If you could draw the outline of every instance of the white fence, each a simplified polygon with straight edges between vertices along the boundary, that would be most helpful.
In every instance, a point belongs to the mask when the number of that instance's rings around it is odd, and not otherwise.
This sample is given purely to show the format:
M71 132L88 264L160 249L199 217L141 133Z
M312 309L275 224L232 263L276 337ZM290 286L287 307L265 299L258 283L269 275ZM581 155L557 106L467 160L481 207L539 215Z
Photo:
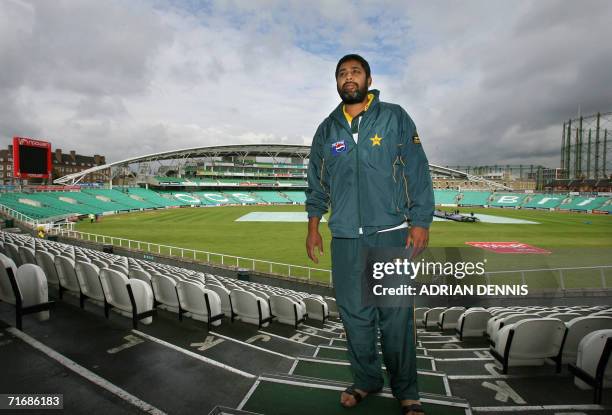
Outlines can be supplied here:
M39 221L28 216L23 214L22 213L0 203L0 210L6 215L11 217L15 220L23 223L32 228L36 227L39 223Z
M52 232L59 235L72 238L131 249L153 254L177 257L183 259L198 261L204 262L225 267L242 268L271 274L275 274L306 281L321 283L325 285L331 285L331 270L282 263L262 260L193 249L153 243L103 235L81 232L63 228L55 228Z

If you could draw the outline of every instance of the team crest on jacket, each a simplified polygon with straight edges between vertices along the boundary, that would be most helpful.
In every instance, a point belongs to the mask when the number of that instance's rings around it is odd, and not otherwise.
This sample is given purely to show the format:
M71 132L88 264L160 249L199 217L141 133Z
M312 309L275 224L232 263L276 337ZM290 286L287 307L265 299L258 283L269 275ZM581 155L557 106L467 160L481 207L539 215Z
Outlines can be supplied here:
M331 146L331 151L332 155L336 156L345 151L347 147L344 140L343 140L335 142Z
M379 137L376 133L375 136L371 138L370 139L372 143L372 146L379 146L381 145L381 141L383 138L384 137Z

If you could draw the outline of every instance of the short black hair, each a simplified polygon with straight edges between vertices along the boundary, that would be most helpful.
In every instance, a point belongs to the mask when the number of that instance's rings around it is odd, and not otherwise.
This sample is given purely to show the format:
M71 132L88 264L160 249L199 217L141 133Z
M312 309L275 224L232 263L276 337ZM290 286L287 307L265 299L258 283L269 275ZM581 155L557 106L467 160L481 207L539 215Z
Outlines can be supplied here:
M353 60L358 61L366 72L366 78L369 78L371 76L371 72L369 64L363 57L357 54L347 54L340 59L337 64L335 72L335 78L339 77L338 76L339 69L342 64L347 61Z

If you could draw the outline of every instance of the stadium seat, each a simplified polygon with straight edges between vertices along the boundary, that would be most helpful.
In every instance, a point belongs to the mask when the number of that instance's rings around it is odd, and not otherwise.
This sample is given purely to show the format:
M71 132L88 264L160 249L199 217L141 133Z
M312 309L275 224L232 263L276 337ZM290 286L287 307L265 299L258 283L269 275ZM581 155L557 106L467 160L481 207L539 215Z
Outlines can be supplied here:
M180 303L179 318L184 312L188 312L193 319L207 322L209 331L212 325L217 326L221 324L221 319L225 316L221 309L221 301L219 295L215 292L209 289L204 288L202 284L186 281L182 281L177 284L177 292Z
M14 305L15 303L15 298L13 288L11 284L8 272L9 268L15 276L17 272L17 267L15 263L11 258L4 254L0 254L0 301L2 301Z
M25 264L17 268L16 274L14 271L14 262L2 254L2 260L3 264L7 264L0 276L4 280L0 285L3 291L7 290L5 282L8 281L11 288L11 296L6 299L6 293L3 293L4 301L14 305L16 310L16 325L17 329L22 330L22 320L24 315L31 314L36 314L38 321L44 321L49 319L49 310L55 304L48 301L48 287L44 271L38 265L32 264Z
M569 369L575 376L574 381L576 386L582 389L594 388L594 404L601 404L602 399L603 389L612 387L612 360L610 357L612 353L612 330L608 329L604 330L598 330L590 333L583 338L579 344L576 364L570 364Z
M302 300L305 304L308 316L310 318L324 322L329 316L329 312L327 303L321 298L313 297L307 297Z
M515 323L522 320L529 319L534 319L541 318L536 314L519 313L521 314L510 314L496 320L492 327L489 339L490 342L494 347L497 340L499 332L504 326Z
M440 314L447 308L443 307L435 307L428 310L423 314L423 318L422 323L426 329L431 328L436 328L439 320Z
M109 269L103 269L99 272L102 285L107 302L105 305L105 317L109 317L108 311L112 308L116 308L119 313L128 316L132 318L133 326L136 329L138 325L138 321L142 320L144 324L150 324L156 311L153 307L153 295L151 286L142 281L133 279L129 279L123 274L115 270Z
M31 248L23 246L19 246L18 250L22 264L36 264L35 253L35 251Z
M59 282L59 294L60 300L63 296L63 292L66 291L80 295L80 289L75 270L74 260L65 256L59 255L55 256L54 260Z
M605 329L612 329L612 317L602 316L585 316L581 317L578 317L566 323L567 333L565 337L560 344L562 350L561 361L560 363L576 363L576 359L578 351L578 347L581 340L588 334L594 331Z
M416 307L414 310L414 318L416 322L416 327L423 327L424 315L424 313L430 308L426 307Z
M482 337L486 329L487 322L491 317L491 313L486 310L473 310L469 309L459 317L456 331L461 341L465 337Z
M110 264L108 268L112 270L114 270L126 276L129 274L129 271L127 267L117 263L112 263L114 264Z
M250 324L257 324L259 328L267 326L272 319L267 301L263 300L252 293L239 289L231 290L230 295L235 316L234 318Z
M575 312L566 312L564 313L557 313L551 314L547 317L550 318L556 318L561 320L565 322L568 322L575 318L582 317L582 314Z
M143 281L150 285L152 284L151 281L151 277L150 273L140 268L129 268L128 278L134 279L138 279Z
M288 296L276 295L272 295L270 298L271 313L275 319L277 319L280 323L293 325L297 329L299 324L305 321L305 318L300 304L294 299Z
M457 328L458 319L465 311L465 307L452 307L447 309L440 314L438 322L438 326L442 331L447 330L452 330Z
M328 306L329 314L331 317L338 318L339 314L336 301L335 298L326 296L324 299Z
M565 326L562 320L546 318L526 319L504 326L498 334L496 345L490 348L490 352L502 366L503 373L507 374L509 366L532 366L543 365L546 358L554 358L558 356L561 342L565 332Z
M230 290L222 286L214 284L207 284L205 287L215 292L219 295L221 302L221 306L223 313L231 318L234 314L232 306L232 302L230 294Z
M54 261L54 255L47 251L37 250L35 254L36 262L43 270L47 278L48 285L49 283L56 287L59 287L59 281Z
M80 302L80 307L84 308L85 299L89 299L101 305L102 305L106 302L100 279L100 269L94 264L77 260L75 266L76 275L81 289Z
M18 250L18 246L12 243L6 243L4 244L7 254L7 256L12 259L17 267L18 267L23 264L21 257Z
M180 304L177 289L177 282L173 279L165 275L158 273L151 273L151 284L156 304L161 308L172 312L179 313L180 308Z

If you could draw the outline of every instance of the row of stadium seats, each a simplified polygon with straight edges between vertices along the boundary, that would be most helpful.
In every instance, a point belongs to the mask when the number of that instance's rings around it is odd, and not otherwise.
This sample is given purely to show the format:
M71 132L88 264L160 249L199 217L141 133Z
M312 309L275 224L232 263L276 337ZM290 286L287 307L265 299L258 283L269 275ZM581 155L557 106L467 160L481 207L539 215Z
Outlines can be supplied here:
M612 212L612 198L600 196L587 197L583 196L567 195L553 194L555 195L542 194L508 193L466 190L459 192L459 191L443 189L434 189L435 203L439 205L478 206L504 207L519 208L517 207L536 209L555 209L573 211L583 211L598 210L606 212Z
M527 366L542 366L548 361L554 362L559 373L563 364L567 364L570 371L575 374L575 385L582 389L594 386L596 390L596 403L601 400L601 389L612 385L612 307L606 306L518 306L514 307L474 307L466 309L465 307L420 307L415 309L415 317L418 326L431 330L454 330L461 341L467 338L488 338L490 345L490 353L501 365L504 374L508 373L508 367Z
M22 268L39 268L44 282L44 298L35 297L35 301L47 302L47 283L58 290L60 299L67 292L79 297L82 309L86 301L103 306L107 317L110 309L132 318L135 328L140 320L150 325L156 306L177 314L181 321L184 315L205 322L209 325L219 325L223 316L264 327L273 321L297 327L308 318L323 321L330 316L338 316L334 299L291 290L201 273L167 265L120 256L15 234L3 233L0 248L0 258L3 266L0 272L0 300L15 304L5 269L10 269L17 276ZM29 293L33 288L22 287L29 302L33 297Z
M121 212L135 210L162 208L176 206L217 206L229 204L299 204L305 202L305 194L300 191L265 191L249 192L245 191L225 192L204 191L192 192L156 192L148 189L138 188L128 188L124 191L112 189L88 189L80 191L66 192L8 193L0 194L0 203L34 219L40 219L72 215L101 214L109 212Z

